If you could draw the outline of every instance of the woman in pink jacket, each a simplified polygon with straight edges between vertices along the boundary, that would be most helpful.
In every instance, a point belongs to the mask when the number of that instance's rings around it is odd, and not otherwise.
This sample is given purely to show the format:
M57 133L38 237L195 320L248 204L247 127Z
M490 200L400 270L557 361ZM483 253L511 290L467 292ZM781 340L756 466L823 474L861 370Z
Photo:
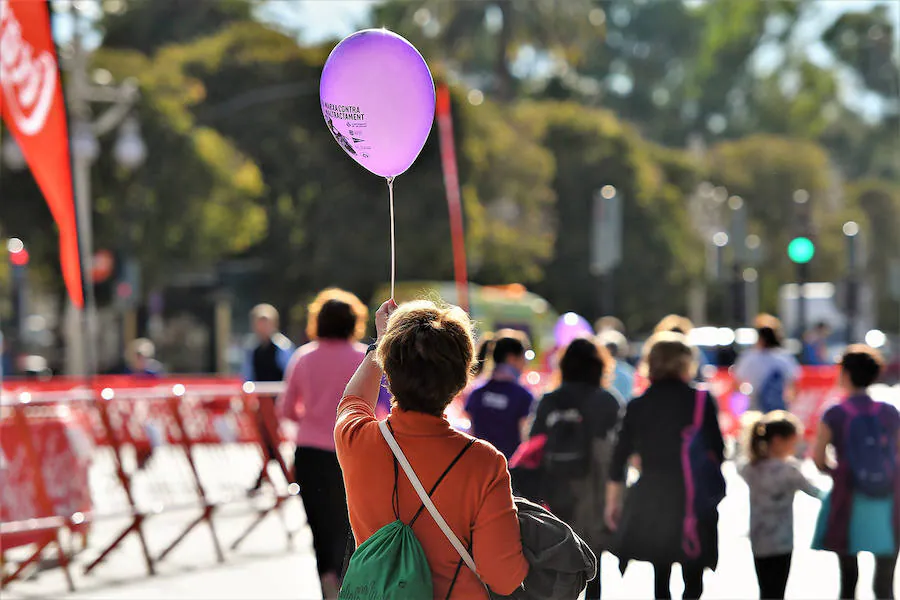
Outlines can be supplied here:
M290 361L285 376L286 390L279 407L281 416L297 424L294 470L310 527L324 598L336 598L349 527L346 497L341 470L336 455L333 435L338 405L347 384L365 356L367 347L359 343L365 332L368 310L354 294L338 289L327 289L319 294L309 308L307 334L312 341L296 351Z

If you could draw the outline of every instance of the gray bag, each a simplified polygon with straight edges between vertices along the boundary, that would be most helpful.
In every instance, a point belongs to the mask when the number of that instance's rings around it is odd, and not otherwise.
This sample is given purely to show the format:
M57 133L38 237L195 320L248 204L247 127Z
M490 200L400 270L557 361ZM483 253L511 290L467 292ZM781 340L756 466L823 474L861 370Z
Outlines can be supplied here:
M523 552L530 567L529 572L521 587L507 597L491 593L493 599L510 598L517 600L576 600L588 583L598 574L598 560L586 542L575 533L570 526L542 507L522 498L515 498L522 539Z

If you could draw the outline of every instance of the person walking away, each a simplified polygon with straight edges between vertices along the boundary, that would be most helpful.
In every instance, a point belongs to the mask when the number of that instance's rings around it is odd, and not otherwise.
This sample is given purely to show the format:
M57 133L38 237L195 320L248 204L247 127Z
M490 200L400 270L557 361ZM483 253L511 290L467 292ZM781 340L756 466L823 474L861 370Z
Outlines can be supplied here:
M433 587L433 598L488 598L485 584L497 595L509 595L521 585L530 570L522 550L522 542L505 457L491 445L454 430L443 415L448 404L466 385L475 359L472 325L467 314L459 308L439 308L426 300L397 306L392 300L383 304L376 315L377 344L373 344L348 386L340 404L334 436L347 490L350 521L358 547L344 581L348 584L365 568L357 562L374 543L385 543L381 529L399 520L402 533L410 527L426 558ZM448 528L474 560L476 576L435 521L397 461L373 412L382 373L386 374L394 405L385 425ZM378 576L383 585L391 573ZM345 590L347 597L354 597L355 589ZM420 583L426 573L418 572Z
M724 443L718 421L716 401L708 392L696 389L692 384L697 367L695 353L682 334L663 332L652 336L645 346L641 370L651 383L645 393L628 404L613 456L605 510L606 524L617 533L612 551L619 559L622 572L630 559L653 563L655 574L655 598L671 598L669 583L672 564L681 563L685 587L684 599L698 599L702 594L704 569L716 569L718 557L717 504L725 494L721 466L724 459ZM634 456L638 459L641 472L639 480L631 487L623 505L627 466ZM695 493L688 499L688 489Z
M493 370L491 366L491 354L493 350L493 333L487 332L482 334L476 347L476 358L470 379L466 386L453 400L447 409L447 416L454 428L465 433L471 433L472 426L470 417L465 411L466 401L474 390L483 386L490 378L490 374Z
M833 363L828 359L828 350L827 343L831 333L831 329L827 322L822 321L817 323L812 330L805 333L803 337L803 346L802 357L804 364L811 366L821 366Z
M610 330L615 331L623 335L627 333L623 322L619 318L612 316L604 316L597 320L595 324L595 331L598 335Z
M802 425L796 417L784 411L775 411L765 415L750 426L747 454L750 460L739 467L739 473L749 486L750 504L750 539L761 598L769 600L783 599L791 567L794 535L793 522L793 509L795 493L801 491L817 499L824 494L802 474L799 463L795 458Z
M598 335L598 339L614 361L614 367L612 385L609 391L615 391L622 402L627 403L633 398L634 389L635 369L627 362L628 342L624 335L615 330L605 330Z
M611 542L611 532L604 522L605 493L615 434L625 404L603 387L612 371L613 361L605 347L590 339L580 338L570 342L560 361L562 385L545 395L538 403L530 437L546 435L543 457L543 495L553 513L571 526L578 535L586 541L598 559L597 576L587 585L586 600L600 599L601 587L599 557Z
M858 581L857 554L870 551L875 557L874 592L878 599L894 598L894 574L898 553L900 501L898 463L898 436L900 432L900 415L894 406L873 400L866 389L877 381L883 367L882 357L877 350L862 344L848 346L840 361L840 385L846 393L846 399L826 411L819 426L813 453L814 462L819 469L832 477L833 487L820 512L813 542L814 549L830 551L838 555L841 600L854 598ZM830 461L828 449L833 450L837 462Z
M794 357L782 349L782 330L780 320L769 315L762 315L756 320L757 341L754 347L742 353L734 367L734 376L739 384L748 384L751 390L749 410L765 413L788 409L795 385L801 371L799 365Z
M278 406L280 416L296 424L294 471L312 534L317 566L324 598L333 598L337 595L349 528L344 484L335 449L333 434L338 406L346 385L365 356L366 347L357 341L365 334L368 309L354 294L338 289L326 289L317 296L308 309L307 335L312 341L295 352L288 365L285 392Z
M518 382L527 363L525 355L527 341L521 333L510 330L498 332L493 346L492 357L495 366L490 379L483 385L473 390L466 402L465 409L471 420L473 434L477 437L491 443L509 459L521 442L524 429L531 411L534 400L530 392Z
M654 334L669 332L680 334L688 338L691 332L694 328L694 323L688 318L680 315L670 314L660 320L654 330ZM692 345L696 354L698 366L694 380L697 382L702 382L706 380L704 373L706 367L716 366L704 349Z
M269 304L260 304L253 308L250 314L251 326L257 342L247 351L242 369L242 376L245 381L258 382L269 382L282 381L289 360L294 350L294 346L288 338L279 332L279 314L275 307Z
M155 346L152 341L146 338L137 338L131 343L126 357L127 365L124 373L143 378L150 378L155 379L161 377L163 370L162 364L155 360Z
M256 382L279 382L283 380L286 368L294 348L290 340L278 331L279 323L279 313L271 304L259 304L253 308L250 314L251 327L256 339L255 345L247 350L242 369L243 381ZM267 466L279 456L277 432L272 432L266 422L263 410L257 410L257 424L265 454L262 468L255 482L248 491L251 496L259 491L267 475ZM272 398L265 396L259 398L259 402L275 402Z
M136 379L145 380L152 380L160 378L163 374L163 366L155 358L155 346L152 341L146 338L137 338L130 343L126 352L123 374L130 375ZM147 447L136 448L136 463L139 470L146 468L154 454L154 443ZM154 425L148 424L148 435L162 436L162 432Z

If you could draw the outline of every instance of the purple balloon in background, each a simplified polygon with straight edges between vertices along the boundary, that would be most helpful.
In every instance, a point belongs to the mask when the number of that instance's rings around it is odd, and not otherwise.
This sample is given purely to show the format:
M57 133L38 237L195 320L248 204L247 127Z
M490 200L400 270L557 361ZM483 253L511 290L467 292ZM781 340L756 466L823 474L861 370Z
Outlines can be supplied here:
M557 347L563 348L579 337L588 337L593 335L593 329L587 320L574 312L569 312L560 317L556 323L554 329L554 337Z
M737 417L739 417L749 410L750 404L750 398L746 395L740 392L733 392L729 399L729 403L732 413Z
M367 29L348 36L333 49L323 69L320 85L320 100L326 123L339 145L356 161L371 172L384 177L399 176L412 165L423 147L432 127L435 107L435 91L432 76L424 59L415 47L402 37L384 29Z

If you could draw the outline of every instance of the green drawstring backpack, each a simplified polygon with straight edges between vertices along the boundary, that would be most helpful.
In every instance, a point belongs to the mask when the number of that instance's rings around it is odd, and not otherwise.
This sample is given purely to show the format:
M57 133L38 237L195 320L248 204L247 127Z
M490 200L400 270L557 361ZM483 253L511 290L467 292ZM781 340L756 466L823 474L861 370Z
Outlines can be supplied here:
M474 562L469 553L437 510L430 498L441 482L475 441L470 441L449 465L429 492L425 490L393 436L390 426L385 420L378 424L382 434L394 454L395 483L392 501L396 520L380 528L355 551L350 560L339 595L339 600L433 600L434 594L431 571L423 549L413 531L412 526L424 510L428 510L445 535L460 555L461 560L456 572L457 577L463 562L477 575ZM408 525L399 520L398 472L398 462L404 471L423 503ZM452 592L455 576L447 596Z

